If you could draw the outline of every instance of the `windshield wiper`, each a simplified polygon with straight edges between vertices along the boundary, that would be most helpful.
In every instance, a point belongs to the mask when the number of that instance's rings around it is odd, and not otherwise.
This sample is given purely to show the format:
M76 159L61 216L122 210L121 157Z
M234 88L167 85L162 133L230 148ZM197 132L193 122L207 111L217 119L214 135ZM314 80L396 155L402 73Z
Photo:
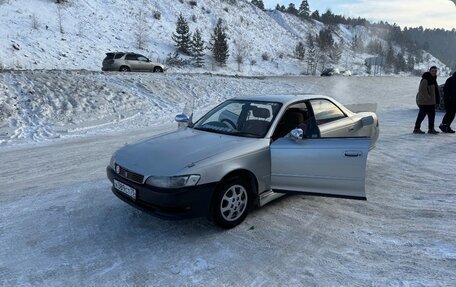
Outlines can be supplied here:
M194 129L204 131L211 132L228 135L243 136L247 136L257 138L261 138L261 136L257 134L249 132L243 131L236 131L234 130L230 131L226 131L218 130L210 128L204 127L194 127Z
M257 134L249 132L243 131L234 131L229 134L242 136L244 135L245 136L252 136L256 138L260 138L261 136Z
M204 127L193 127L194 129L204 131L216 133L223 134L231 134L228 132L224 131L210 128Z

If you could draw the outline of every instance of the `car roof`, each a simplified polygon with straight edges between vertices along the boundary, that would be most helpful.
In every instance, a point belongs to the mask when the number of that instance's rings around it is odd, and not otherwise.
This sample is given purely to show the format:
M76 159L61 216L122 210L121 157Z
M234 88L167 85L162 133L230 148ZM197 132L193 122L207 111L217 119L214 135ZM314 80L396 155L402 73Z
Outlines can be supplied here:
M302 94L286 94L268 95L246 96L241 96L233 98L233 100L246 100L259 101L278 102L284 104L284 105L298 101L302 101L312 99L318 98L333 99L331 97L316 94L304 93Z

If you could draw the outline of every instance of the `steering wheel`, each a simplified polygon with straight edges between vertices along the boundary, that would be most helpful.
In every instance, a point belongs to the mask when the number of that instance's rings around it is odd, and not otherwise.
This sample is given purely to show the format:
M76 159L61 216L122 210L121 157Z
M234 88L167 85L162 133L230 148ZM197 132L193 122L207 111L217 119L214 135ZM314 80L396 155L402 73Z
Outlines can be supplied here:
M235 130L236 128L236 126L231 120L227 119L222 119L221 122L233 129Z

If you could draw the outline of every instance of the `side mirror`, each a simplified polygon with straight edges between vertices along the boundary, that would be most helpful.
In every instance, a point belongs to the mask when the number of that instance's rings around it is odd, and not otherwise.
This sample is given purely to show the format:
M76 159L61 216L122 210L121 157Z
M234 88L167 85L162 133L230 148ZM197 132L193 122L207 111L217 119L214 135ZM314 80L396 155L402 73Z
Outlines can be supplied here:
M179 127L188 126L192 126L192 117L193 115L190 116L190 119L187 115L183 114L179 114L175 116L175 120L178 124Z
M368 126L373 124L374 122L374 118L371 116L365 116L367 117L363 117L361 120L363 126Z
M175 116L175 121L179 123L188 123L189 121L189 117L188 119L187 115L183 114L179 114Z
M292 138L295 139L299 140L303 139L304 135L303 137L303 130L300 128L296 128L292 130L291 133Z

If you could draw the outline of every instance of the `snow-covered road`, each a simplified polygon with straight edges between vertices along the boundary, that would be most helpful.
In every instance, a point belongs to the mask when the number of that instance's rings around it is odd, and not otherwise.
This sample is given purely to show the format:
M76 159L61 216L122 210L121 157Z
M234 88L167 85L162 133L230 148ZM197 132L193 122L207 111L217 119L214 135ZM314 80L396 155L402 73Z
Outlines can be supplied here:
M228 231L220 230L204 218L180 221L165 221L141 212L118 200L110 191L110 184L105 175L105 168L113 151L126 143L173 128L175 124L150 125L146 127L135 125L120 129L94 129L93 133L37 141L31 137L17 145L13 138L0 148L0 286L7 286L453 286L456 281L456 135L415 135L411 133L417 111L414 104L414 96L420 78L323 78L302 77L250 79L180 76L179 80L164 75L166 85L176 84L174 91L192 90L196 93L202 92L205 82L214 89L206 91L218 95L217 99L203 98L209 105L221 100L224 91L263 92L308 91L331 95L343 103L374 102L378 104L381 132L376 148L369 154L366 185L367 201L303 196L288 196L252 212L242 224ZM172 108L165 107L163 117L172 113ZM436 122L440 122L443 115L438 112Z

